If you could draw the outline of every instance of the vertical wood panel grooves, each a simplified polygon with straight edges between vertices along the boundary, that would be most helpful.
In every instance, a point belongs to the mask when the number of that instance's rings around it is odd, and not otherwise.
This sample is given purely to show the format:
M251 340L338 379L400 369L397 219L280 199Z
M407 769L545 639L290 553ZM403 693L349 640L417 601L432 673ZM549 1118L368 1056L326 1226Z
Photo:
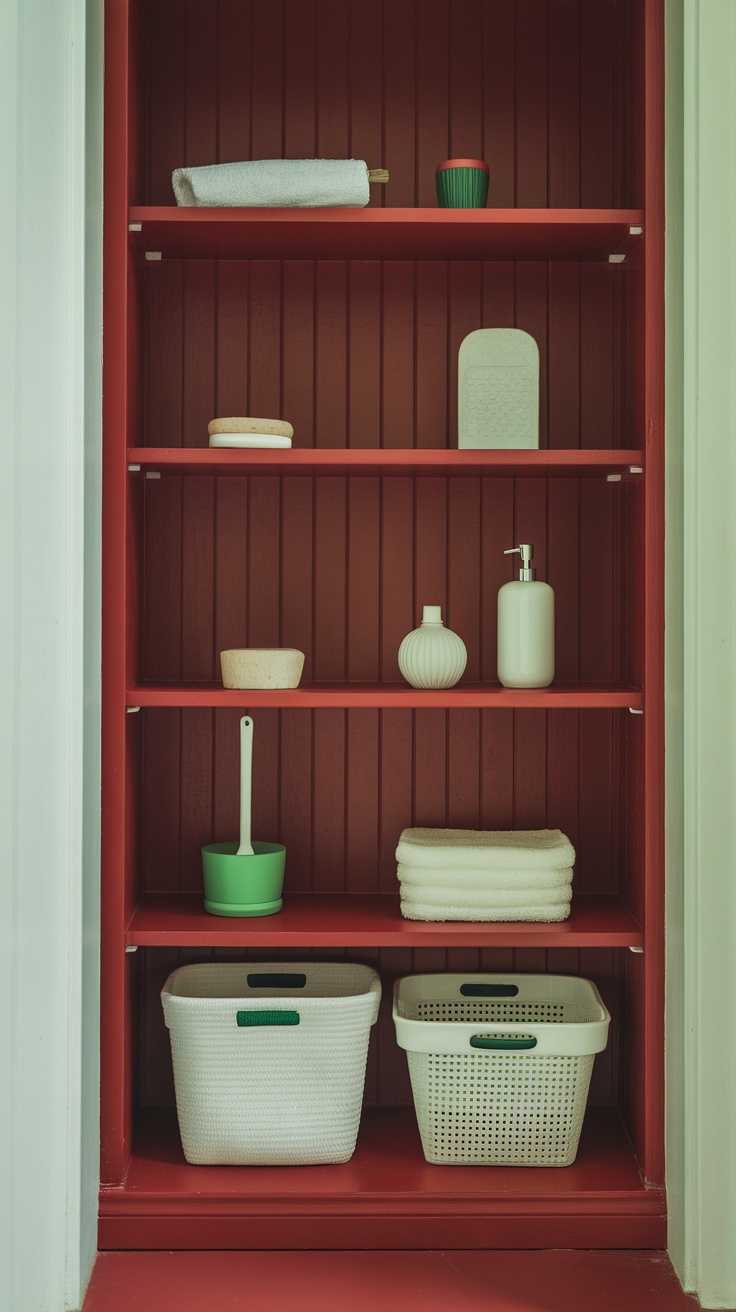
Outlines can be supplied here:
M583 156L582 143L583 102L582 91L582 78L578 79L578 132L577 136L578 158L578 204L582 204L582 160ZM578 48L582 55L582 0L580 0L578 8Z
M347 78L347 116L348 150L350 159L354 157L353 142L353 66L352 59L348 57ZM348 0L347 7L347 49L350 55L353 47L353 5L352 0ZM319 148L319 135L316 142ZM381 163L380 167L385 166Z
M518 11L514 4L513 15L513 87L514 109L513 150L513 160L514 194L513 205L518 207L518 135L517 131L518 109L517 45ZM514 323L516 323L516 306L514 301Z
M547 98L546 137L546 203L549 207L552 203L550 198L551 186L551 172L550 168L551 154L551 124L550 101L550 29L549 0L547 0L546 11L546 76Z
M414 205L419 207L419 187L418 164L420 144L419 131L419 107L418 103L419 89L419 43L418 39L419 31L418 0L414 0L413 10L414 14L414 39L413 62L414 88L414 158L415 162L414 175ZM416 298L415 300L415 315L416 313Z
M251 4L247 6L247 22L248 26L247 43L248 81L249 127L248 138L248 158L253 160L253 8Z
M447 41L446 45L447 53L448 75L447 110L447 124L448 158L454 158L452 111L453 100L452 83L452 64L453 42L452 30L453 0L449 0L447 14Z
M380 66L381 95L380 99L381 107L381 155L383 163L378 167L383 167L387 158L386 153L387 139L385 106L386 102L386 47L385 42L386 20L385 12L386 0L381 0L380 9L380 44L382 55ZM379 205L386 207L386 187L381 187ZM389 0L390 4L394 0Z
M215 67L216 71L215 88L216 103L215 126L215 157L217 162L221 161L220 142L221 103L221 91L222 79L220 53L221 48L220 29L221 6L219 0L217 0L215 15Z
M379 425L378 446L382 449L385 445L384 391L385 330L385 265L381 261L380 270L379 318L379 340L380 344L379 361Z

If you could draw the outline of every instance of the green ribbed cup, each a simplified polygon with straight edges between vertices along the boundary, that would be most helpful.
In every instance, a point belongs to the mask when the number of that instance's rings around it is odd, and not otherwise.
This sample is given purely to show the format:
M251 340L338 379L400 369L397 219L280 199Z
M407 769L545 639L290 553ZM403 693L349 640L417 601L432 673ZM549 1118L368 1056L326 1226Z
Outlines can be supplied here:
M452 167L443 169L436 173L436 187L439 206L449 208L486 208L489 185L489 175L483 169L471 167Z

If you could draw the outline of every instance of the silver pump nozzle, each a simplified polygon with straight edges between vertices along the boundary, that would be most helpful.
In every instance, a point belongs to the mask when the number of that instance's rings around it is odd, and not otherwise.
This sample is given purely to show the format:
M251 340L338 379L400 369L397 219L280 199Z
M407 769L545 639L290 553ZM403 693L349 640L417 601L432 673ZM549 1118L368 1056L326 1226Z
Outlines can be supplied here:
M533 544L522 544L512 549L505 550L503 554L512 554L519 553L521 558L519 574L519 581L533 581L535 572L531 564L534 553L534 548Z

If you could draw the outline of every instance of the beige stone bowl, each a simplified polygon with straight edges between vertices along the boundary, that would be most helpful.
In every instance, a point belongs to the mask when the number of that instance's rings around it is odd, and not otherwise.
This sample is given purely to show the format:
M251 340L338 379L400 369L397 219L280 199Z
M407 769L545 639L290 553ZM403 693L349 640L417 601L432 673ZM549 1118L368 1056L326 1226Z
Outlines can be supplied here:
M299 684L305 660L304 653L296 649L268 649L248 648L227 650L220 653L223 685L231 689L283 689L296 688Z

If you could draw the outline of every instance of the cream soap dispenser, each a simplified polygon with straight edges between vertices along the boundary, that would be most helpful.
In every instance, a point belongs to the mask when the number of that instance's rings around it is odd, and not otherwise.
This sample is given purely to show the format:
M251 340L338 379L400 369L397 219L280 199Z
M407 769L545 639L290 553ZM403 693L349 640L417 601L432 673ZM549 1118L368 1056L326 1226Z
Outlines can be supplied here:
M504 686L514 688L539 688L548 686L554 678L554 591L548 584L534 579L535 572L531 564L534 553L533 544L521 544L503 554L520 554L521 562L518 581L509 582L501 587L498 594L498 621L497 662L498 678Z

